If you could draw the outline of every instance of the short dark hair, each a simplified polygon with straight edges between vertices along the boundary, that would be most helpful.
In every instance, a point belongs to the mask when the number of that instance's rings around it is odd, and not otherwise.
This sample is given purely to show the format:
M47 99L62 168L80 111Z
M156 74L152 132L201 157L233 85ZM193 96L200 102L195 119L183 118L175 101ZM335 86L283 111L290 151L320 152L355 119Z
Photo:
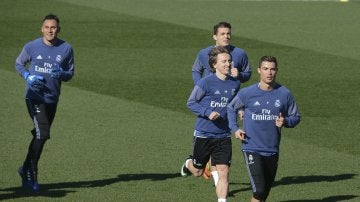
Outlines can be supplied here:
M56 15L52 14L49 14L45 16L43 20L43 22L46 20L55 20L57 23L58 25L60 22L60 21L58 17Z
M267 61L267 62L271 62L275 63L275 67L277 68L277 61L276 57L272 56L262 56L259 61L259 67L261 67L262 62Z
M219 22L218 24L214 25L213 32L214 35L216 35L218 31L218 28L227 28L231 29L231 27L230 23L226 22Z
M213 48L212 49L209 54L209 65L211 69L212 72L215 72L215 67L213 66L216 62L219 54L226 53L230 55L231 58L231 56L228 49L226 47L222 46L216 46Z

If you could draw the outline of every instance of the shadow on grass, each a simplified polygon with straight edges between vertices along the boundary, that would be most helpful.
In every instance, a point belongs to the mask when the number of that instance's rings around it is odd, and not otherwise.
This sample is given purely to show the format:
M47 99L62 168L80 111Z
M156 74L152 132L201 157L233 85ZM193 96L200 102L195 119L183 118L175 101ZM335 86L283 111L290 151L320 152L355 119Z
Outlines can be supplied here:
M292 200L280 201L283 202L337 202L347 200L353 199L358 197L360 196L352 195L340 195L336 196L332 196L321 199L317 199L305 200L301 199L303 200Z
M230 186L234 184L239 184L246 187L244 187L244 188L232 190L229 190L228 197L235 197L236 193L248 191L251 191L251 188L250 183L232 183L230 182L229 184Z
M310 183L329 182L334 182L351 179L355 177L358 174L341 174L337 175L320 175L298 176L294 176L284 177L279 180L275 181L272 187L287 185L300 184ZM338 196L330 196L323 199L305 200L291 200L286 202L315 201L330 201L328 202L346 200L358 197L360 196L352 195L340 195ZM241 189L231 190L228 195L230 197L234 197L236 193L242 192L245 191L251 191L251 188L249 183L243 183L241 184L248 186L246 187Z
M85 181L73 182L65 182L44 184L40 184L40 191L36 193L31 192L24 189L20 187L13 187L2 189L0 189L0 192L8 192L10 193L0 194L0 200L21 198L28 197L39 197L37 196L46 197L57 198L64 197L70 193L77 192L74 190L63 190L61 189L78 188L88 188L101 187L117 183L124 182L145 180L160 181L174 178L182 176L178 173L169 174L153 173L145 173L143 174L121 174L114 178L110 178L106 179Z
M284 177L279 180L280 181L275 181L273 187L281 185L300 184L308 183L321 182L333 182L350 179L354 178L357 174L341 174L337 175L329 175L331 176L323 175L319 175L299 176L294 176Z

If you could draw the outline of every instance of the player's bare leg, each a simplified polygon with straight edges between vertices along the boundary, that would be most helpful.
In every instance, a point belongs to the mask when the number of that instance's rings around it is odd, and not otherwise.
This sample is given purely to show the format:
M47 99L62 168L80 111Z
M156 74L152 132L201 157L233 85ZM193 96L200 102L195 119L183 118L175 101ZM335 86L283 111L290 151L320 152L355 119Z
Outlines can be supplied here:
M229 171L229 166L227 165L216 165L217 170L219 177L219 179L216 188L216 192L218 199L227 199L228 190L228 186L229 182L228 183Z

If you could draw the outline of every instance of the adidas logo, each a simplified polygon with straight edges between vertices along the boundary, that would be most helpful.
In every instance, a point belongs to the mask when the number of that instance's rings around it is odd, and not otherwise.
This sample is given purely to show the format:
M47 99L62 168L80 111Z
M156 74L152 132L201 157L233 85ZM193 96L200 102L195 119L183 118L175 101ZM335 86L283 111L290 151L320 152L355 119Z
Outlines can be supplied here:
M216 90L214 94L216 95L221 93L220 92L219 90L218 90Z
M35 58L39 60L43 59L41 55L39 55Z
M252 105L255 106L260 106L260 105L259 101L257 101Z

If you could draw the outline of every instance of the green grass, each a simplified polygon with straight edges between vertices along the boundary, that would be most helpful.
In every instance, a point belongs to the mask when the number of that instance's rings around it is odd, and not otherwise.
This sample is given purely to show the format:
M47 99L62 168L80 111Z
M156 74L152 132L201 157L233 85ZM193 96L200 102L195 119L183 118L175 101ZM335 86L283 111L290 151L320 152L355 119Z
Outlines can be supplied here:
M359 0L352 0L348 3L342 3L336 0L322 1L297 1L287 0L276 1L268 0L260 1L238 0L227 1L207 0L153 0L149 1L139 0L122 0L121 4L111 0L95 1L97 0L78 0L75 2L71 0L61 0L61 1L95 8L99 8L116 13L120 13L154 20L164 22L170 22L177 25L199 29L210 30L211 26L221 20L225 20L230 22L234 25L232 31L235 35L247 38L289 46L318 51L329 54L341 56L349 58L358 59L358 53L360 50L360 41L358 40L359 30L354 27L354 23L358 18L357 12L360 6Z
M35 13L29 11L36 1L4 0L0 3L0 95L0 112L2 116L0 120L0 199L46 201L50 199L74 201L212 201L216 199L212 183L195 177L181 178L178 173L180 165L191 149L192 134L194 117L185 106L186 100L192 88L191 67L198 50L212 43L211 30L212 25L222 19L232 22L234 32L233 43L247 50L254 73L248 85L258 80L255 70L259 56L270 54L277 56L280 63L278 80L292 90L302 112L302 121L296 129L284 130L281 148L280 167L269 201L358 201L360 150L357 144L360 140L357 116L360 112L358 106L359 101L357 79L360 73L357 54L359 40L355 39L360 29L354 23L360 16L353 11L359 7L359 3L317 2L294 2L192 1L135 0L129 1L77 1L74 5L65 0L58 1L38 0ZM26 111L23 95L24 82L14 69L14 62L24 43L40 36L41 17L52 11L60 16L62 28L60 37L70 42L75 50L76 71L74 79L64 85L57 115L52 130L52 139L47 142L40 164L40 182L44 189L39 195L32 195L21 190L16 170L24 159L30 136L31 123ZM246 201L251 197L249 183L239 148L239 143L234 139L234 149L233 164L231 168L229 197L231 201ZM214 14L215 8L222 8L228 12Z

